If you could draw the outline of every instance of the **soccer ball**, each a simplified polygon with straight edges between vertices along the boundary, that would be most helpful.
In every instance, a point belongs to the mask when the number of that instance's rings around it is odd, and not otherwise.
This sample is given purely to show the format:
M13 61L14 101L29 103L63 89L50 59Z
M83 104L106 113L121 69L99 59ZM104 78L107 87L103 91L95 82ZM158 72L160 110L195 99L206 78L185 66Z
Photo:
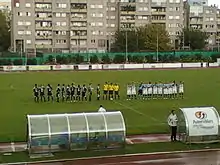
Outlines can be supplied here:
M113 98L110 98L110 100L113 100Z

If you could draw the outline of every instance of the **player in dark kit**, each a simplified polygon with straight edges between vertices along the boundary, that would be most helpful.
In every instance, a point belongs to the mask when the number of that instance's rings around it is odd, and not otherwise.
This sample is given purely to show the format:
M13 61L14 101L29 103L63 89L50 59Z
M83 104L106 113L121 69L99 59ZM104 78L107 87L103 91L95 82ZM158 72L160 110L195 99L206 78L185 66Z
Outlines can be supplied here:
M97 96L97 100L100 100L101 91L100 88L100 84L98 84L96 90Z
M85 98L85 101L87 101L86 92L87 92L87 88L85 84L84 84L82 88L82 100L83 102Z
M77 95L76 98L77 101L80 101L81 89L80 85L78 85L76 89L77 94L76 92Z
M34 96L34 100L35 102L39 102L39 89L36 83L33 89Z
M63 103L65 99L65 93L66 89L65 91L66 87L65 89L65 84L63 84L61 89L61 93L62 101Z
M91 101L92 97L92 93L93 87L92 89L92 84L90 83L88 87L88 100Z
M51 85L49 83L47 86L47 98L49 102L51 98L51 102L52 101L54 100L53 96L52 91L53 90Z
M74 84L72 83L70 88L71 92L71 102L74 101L75 103L75 90L76 88Z
M60 102L60 95L61 91L60 84L58 84L56 90L56 96L57 102Z
M40 91L40 99L42 103L43 101L46 102L45 93L45 87L42 85L41 84Z
M70 101L70 97L71 93L70 85L67 85L66 90L66 101Z

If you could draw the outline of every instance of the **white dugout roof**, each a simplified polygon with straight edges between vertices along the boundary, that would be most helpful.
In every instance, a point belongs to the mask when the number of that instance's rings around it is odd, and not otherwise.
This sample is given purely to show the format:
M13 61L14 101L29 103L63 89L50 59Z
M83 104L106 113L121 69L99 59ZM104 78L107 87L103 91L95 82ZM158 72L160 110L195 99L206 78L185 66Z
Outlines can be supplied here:
M55 114L33 115L27 115L28 123L28 135L29 137L38 136L48 136L64 134L85 133L104 132L107 134L109 132L114 132L118 131L123 132L125 133L126 129L124 119L122 114L119 110L114 112L109 112L101 113L97 112L91 113L83 113L61 114Z

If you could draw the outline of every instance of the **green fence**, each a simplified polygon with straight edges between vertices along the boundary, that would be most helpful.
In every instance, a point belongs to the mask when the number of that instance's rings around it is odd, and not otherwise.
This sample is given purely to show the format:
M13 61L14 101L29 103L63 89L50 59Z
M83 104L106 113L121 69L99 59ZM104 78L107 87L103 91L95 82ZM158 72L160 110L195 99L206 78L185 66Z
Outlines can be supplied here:
M0 65L11 65L9 64L20 65L29 64L31 65L36 64L38 65L43 64L48 61L49 58L55 58L59 56L62 57L71 57L73 58L78 56L79 55L82 57L85 62L89 61L90 57L95 56L96 56L100 59L104 56L108 55L110 59L112 59L117 55L125 56L127 54L124 52L120 52L116 53L55 53L37 54L37 57L35 58L30 58L26 59L23 55L23 57L18 57L21 55L17 53L8 53L6 57L6 55L2 56L0 56ZM172 51L170 52L158 52L158 55L161 56L168 55L172 55L178 57L184 55L184 56L197 55L201 55L204 57L209 57L215 55L220 55L220 52L214 51ZM145 57L148 56L152 56L156 57L157 56L157 52L138 52L134 53L127 53L128 56L141 56Z

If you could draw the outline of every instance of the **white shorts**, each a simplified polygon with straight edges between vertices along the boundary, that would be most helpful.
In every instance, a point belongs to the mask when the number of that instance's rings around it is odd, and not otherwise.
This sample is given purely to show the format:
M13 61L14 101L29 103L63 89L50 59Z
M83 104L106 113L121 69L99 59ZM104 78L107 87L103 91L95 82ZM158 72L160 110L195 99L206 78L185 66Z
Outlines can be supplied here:
M152 94L153 93L152 88L149 88L148 90L148 94Z

